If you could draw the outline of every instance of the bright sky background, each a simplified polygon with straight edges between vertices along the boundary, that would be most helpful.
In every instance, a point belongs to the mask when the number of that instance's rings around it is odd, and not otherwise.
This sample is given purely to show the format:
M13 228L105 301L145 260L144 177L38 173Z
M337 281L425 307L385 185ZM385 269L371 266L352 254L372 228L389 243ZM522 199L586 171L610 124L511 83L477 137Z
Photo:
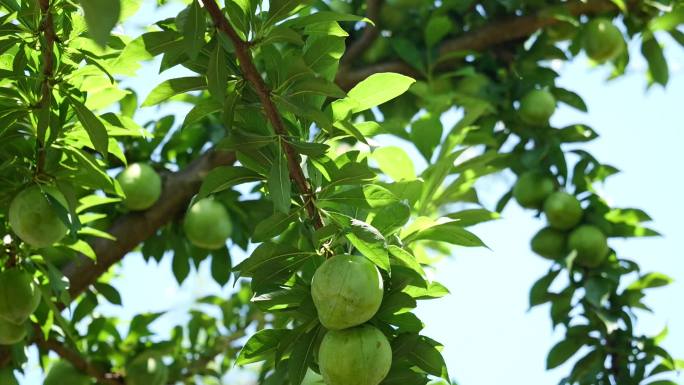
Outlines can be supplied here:
M557 63L560 74L559 85L579 92L591 110L585 115L562 105L551 120L557 126L573 123L589 123L601 137L583 148L590 150L599 160L617 167L623 172L611 178L604 187L605 194L617 207L637 207L646 210L655 220L653 227L663 234L662 238L609 241L623 256L637 259L644 272L657 271L669 274L676 282L671 286L650 291L645 299L657 315L640 314L639 329L645 333L655 334L668 324L671 332L664 345L674 357L684 358L684 262L677 250L684 236L681 220L684 211L680 205L684 188L680 168L684 165L682 109L684 97L684 50L668 38L666 53L671 69L671 80L666 92L658 86L646 91L645 64L636 45L630 47L632 62L626 76L606 83L609 67L589 68L589 63L583 55L571 63ZM528 241L544 223L512 203L504 212L501 220L477 226L473 229L490 246L491 250L457 248L452 257L439 263L434 278L451 289L451 295L439 300L420 303L418 314L426 325L423 333L445 344L444 354L451 376L462 385L489 385L512 384L554 385L571 370L568 364L546 373L545 362L547 352L563 335L560 330L552 331L547 305L528 311L528 294L531 284L548 270L550 263L529 251ZM170 257L158 264L145 264L138 254L130 254L117 271L120 276L112 282L122 293L124 308L106 305L98 309L103 314L116 315L125 320L140 312L170 311L153 325L163 335L174 325L185 322L187 310L195 299L210 293L228 295L229 288L221 289L212 280L206 263L179 288L170 270ZM157 75L158 62L141 70L137 79L125 83L137 90L141 101L161 80L178 76L178 70ZM505 174L486 178L479 185L480 196L490 209L512 181L512 175ZM158 19L177 14L178 4L155 11L146 0L144 9L125 26L128 34ZM136 115L140 124L173 112L182 115L189 107L174 104L160 109L146 108ZM20 379L20 385L40 385L43 377L35 359L36 351L32 349L26 377ZM226 378L225 384L245 384L251 376L232 375ZM234 262L244 257L239 250L232 253Z

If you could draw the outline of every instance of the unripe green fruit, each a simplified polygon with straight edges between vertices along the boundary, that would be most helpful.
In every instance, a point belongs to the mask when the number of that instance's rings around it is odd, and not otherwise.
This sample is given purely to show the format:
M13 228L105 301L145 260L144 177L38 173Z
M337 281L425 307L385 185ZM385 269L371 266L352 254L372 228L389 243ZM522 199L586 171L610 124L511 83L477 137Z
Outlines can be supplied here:
M379 309L383 296L383 282L379 271L376 266L363 256L349 255L338 255L325 261L315 272L312 281L312 296L321 324L328 329L335 330L343 329L359 325L371 319Z
M19 384L15 376L14 376L12 368L8 367L5 367L0 369L0 384L5 385L19 385Z
M38 186L32 186L22 191L12 200L9 210L9 222L12 229L19 237L23 241L36 248L49 246L61 240L67 234L67 227L58 216L47 197L45 196Z
M584 47L585 51L590 58L598 63L613 59L621 54L624 49L625 43L621 32L617 27L612 24L610 20L603 18L597 18L588 23L585 28L584 35Z
M168 379L168 370L161 358L153 354L146 354L145 353L135 358L128 366L126 372L126 385L165 385Z
M568 245L570 250L577 250L577 255L575 261L579 265L592 268L597 267L602 264L608 254L609 250L606 236L598 227L591 225L582 225L570 233L568 240Z
M0 273L0 318L18 325L24 323L36 309L40 302L41 294L39 289L33 281L33 277L26 272L13 268L4 271Z
M47 375L43 385L89 385L91 382L90 377L79 371L66 361L58 361L52 366Z
M583 211L580 203L574 196L564 192L555 192L548 197L544 203L544 212L551 227L561 230L567 230L577 225L581 220L583 215Z
M190 242L196 246L207 249L217 249L224 246L232 231L232 224L228 213L222 204L210 198L205 198L196 202L188 211L185 217L183 225L185 233Z
M27 334L26 327L22 324L18 325L1 318L0 319L0 345L12 345L17 343L23 340Z
M392 361L392 352L389 342L383 333L373 326L365 325L358 327L336 331L330 331L326 334L321 342L319 353L319 366L326 385L377 385L385 378L389 371Z
M189 8L186 8L181 11L178 14L175 19L175 21L176 27L178 31L183 32L189 13Z
M146 164L140 163L134 163L129 166L116 177L125 195L124 204L131 210L145 210L154 205L161 195L162 187L162 182L160 177L152 167Z
M556 106L556 101L554 97L550 92L543 90L532 90L523 97L520 102L519 115L524 122L534 125L542 125L547 124L549 119L554 113Z
M520 175L513 188L513 196L522 207L529 208L539 208L547 197L555 191L556 186L552 178L542 173L535 171L529 171Z
M480 74L473 74L475 75L465 77L460 80L456 83L455 90L457 92L464 95L474 97L482 96L484 92L489 85L490 82L488 77L484 75Z
M547 227L540 230L531 240L531 249L540 256L550 259L557 259L566 256L566 243L567 241L565 233L551 227Z

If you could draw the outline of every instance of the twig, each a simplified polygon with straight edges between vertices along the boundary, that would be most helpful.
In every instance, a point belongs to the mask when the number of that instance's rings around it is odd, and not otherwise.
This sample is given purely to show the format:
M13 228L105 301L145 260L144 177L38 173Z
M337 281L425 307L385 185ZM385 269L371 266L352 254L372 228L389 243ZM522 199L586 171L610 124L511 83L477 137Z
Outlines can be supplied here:
M448 57L455 52L472 51L483 51L496 45L529 36L541 28L558 23L560 21L552 16L545 16L556 14L552 10L558 11L562 7L569 15L597 14L617 10L617 6L613 2L606 0L592 0L584 2L579 0L574 0L560 7L555 7L543 10L534 15L519 16L492 22L480 28L443 42L440 48L440 55L438 69L452 69L454 61ZM424 76L403 61L391 61L371 65L357 69L341 68L336 78L336 83L342 88L348 90L364 79L373 74L381 72L395 72L419 78Z
M358 40L353 41L341 59L341 66L345 67L349 66L365 52L369 48L379 35L380 29L376 26L379 22L379 16L382 3L382 0L367 0L367 18L373 21L376 25L367 24Z
M82 357L79 353L67 347L62 343L51 338L47 339L43 338L42 330L36 325L34 325L35 333L35 341L38 346L44 349L52 351L58 355L63 359L71 363L73 367L80 371L97 380L99 384L108 385L123 385L124 381L121 375L116 373L106 372L101 370Z
M250 44L242 40L235 31L214 0L204 0L205 8L211 17L217 29L225 34L232 41L239 64L244 76L253 87L264 109L267 118L272 125L277 135L284 137L288 136L288 132L280 114L270 96L270 91L253 63L250 53ZM302 196L308 214L315 228L322 228L323 224L319 213L315 205L315 196L306 179L300 166L299 156L288 142L282 139L281 144L287 159L290 177L295 183Z
M178 378L170 378L167 383L174 384L195 375L200 373L202 369L206 368L208 364L221 354L227 354L229 350L233 348L232 343L244 337L246 334L245 330L240 330L228 336L221 336L214 346L212 350L202 355L197 359L190 362L185 365L185 370L176 377Z
M37 108L47 108L49 117L49 111L52 100L51 86L50 82L53 75L54 67L54 45L57 40L52 14L50 10L50 0L37 0L41 11L42 18L40 27L45 37L45 42L41 46L43 61L41 88L41 96ZM35 175L40 175L43 171L46 157L45 138L45 132L44 131L38 135L37 142L37 161Z

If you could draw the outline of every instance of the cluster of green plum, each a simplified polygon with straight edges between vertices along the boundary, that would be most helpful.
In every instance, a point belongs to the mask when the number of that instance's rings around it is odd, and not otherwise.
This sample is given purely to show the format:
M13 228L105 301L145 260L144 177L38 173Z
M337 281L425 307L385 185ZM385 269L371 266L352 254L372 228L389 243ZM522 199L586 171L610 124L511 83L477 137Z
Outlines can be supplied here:
M32 275L16 267L12 267L0 272L0 345L12 345L20 342L26 337L27 331L27 321L30 316L37 308L40 303L41 297L40 289L38 285L34 280Z
M600 228L588 223L583 223L584 211L580 203L576 197L563 191L557 191L555 180L549 176L537 171L531 171L521 174L513 189L513 196L522 207L534 209L542 209L549 225L541 230L531 239L531 247L534 252L543 257L556 260L568 256L570 252L577 252L573 263L588 268L595 268L601 265L609 255L609 248L606 235Z
M9 207L8 220L13 231L23 242L35 248L40 248L47 258L54 249L49 247L63 239L67 235L68 227L60 217L51 198L66 208L66 203L59 194L51 194L49 190L34 185L23 190L15 196ZM41 292L32 275L16 266L0 272L0 345L12 345L23 341L27 334L27 319L37 308L41 299ZM208 249L216 249L224 246L233 228L228 213L223 205L211 198L198 199L192 204L185 215L183 226L188 240L196 246ZM147 164L135 163L130 165L117 176L117 180L125 196L122 204L131 211L141 211L150 208L159 200L162 190L162 180L155 170ZM157 354L147 352L137 356L126 368L126 385L164 385L168 377L168 370ZM44 385L86 385L91 383L90 377L80 372L66 361L59 361L52 366Z
M382 302L384 289L382 276L376 266L363 256L347 255L339 255L326 260L315 272L312 281L311 293L321 324L328 330L321 341L318 356L319 369L326 385L377 385L388 375L392 361L392 351L387 337L377 328L367 323L378 311Z
M40 186L34 185L23 190L15 196L10 205L8 218L12 230L22 241L35 248L45 248L58 242L66 236L68 228L54 207L55 201L66 208L66 203L60 195L43 191ZM211 198L204 198L193 203L186 214L183 225L187 238L196 246L208 249L216 249L224 246L232 230L232 224L228 213L224 206ZM116 178L125 196L123 203L126 208L132 211L140 211L149 209L159 200L162 190L162 180L155 170L147 164L135 163L125 168Z
M185 216L183 224L185 235L192 244L198 247L208 249L217 249L224 246L232 231L232 224L228 213L224 206L212 198L204 198L198 200L191 205ZM124 203L130 210L146 210L156 203L160 196L162 186L161 179L150 165L136 163L129 166L116 177L126 197Z

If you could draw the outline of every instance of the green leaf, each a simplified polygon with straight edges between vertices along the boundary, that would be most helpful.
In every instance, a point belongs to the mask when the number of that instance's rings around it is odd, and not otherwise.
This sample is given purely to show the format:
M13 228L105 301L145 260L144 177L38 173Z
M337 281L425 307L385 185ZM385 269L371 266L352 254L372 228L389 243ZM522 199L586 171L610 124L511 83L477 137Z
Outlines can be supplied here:
M338 192L331 195L322 194L317 201L322 207L330 206L331 203L335 205L343 205L361 208L377 208L382 207L399 202L398 198L388 190L383 187L376 185L365 185L361 187L355 187Z
M288 245L282 244L278 244L271 242L264 242L255 249L250 256L235 267L234 270L240 272L241 276L252 276L254 273L270 269L274 267L285 265L292 261L293 257L297 261L302 261L316 254L315 253L300 250Z
M106 46L111 31L118 22L121 11L121 5L120 0L79 0L83 9L88 31L92 39L101 46Z
M427 24L425 28L424 35L425 41L428 47L430 47L434 45L443 39L452 29L453 25L449 17L442 15L431 17Z
M282 150L282 146L278 145L278 149L268 178L268 189L275 208L277 210L284 213L288 213L291 205L291 182L289 173L288 162Z
M584 112L589 111L583 99L577 94L569 90L562 88L557 87L552 89L552 93L557 100L577 109Z
M445 215L448 217L455 220L457 225L462 227L466 227L493 220L500 218L500 214L496 212L492 212L488 210L484 209L468 209L462 211L449 214Z
M71 103L78 118L86 131L95 150L102 154L106 159L108 152L108 140L109 142L108 134L103 122L91 111L83 104L75 99L69 97L69 102Z
M359 83L348 92L347 98L353 100L356 104L352 110L353 113L361 112L384 103L401 95L416 81L406 76L394 73L378 73L370 76Z
M425 73L425 65L423 61L424 53L420 51L416 45L411 40L400 37L394 37L389 40L392 48L401 59L422 73Z
M275 142L277 138L276 136L263 136L233 132L231 135L223 139L217 144L217 148L229 151L247 151L261 148Z
M461 227L457 222L449 222L447 223L439 224L419 231L408 236L404 241L408 243L421 240L428 240L451 243L451 244L469 247L488 247L477 236Z
M225 99L227 84L229 76L226 54L221 44L217 42L210 57L207 70L207 82L209 91L216 100L221 102Z
M197 0L194 0L188 8L187 18L184 25L183 32L183 44L185 51L192 60L196 59L205 42L204 38L206 26L206 20L205 11L202 9Z
M256 332L245 344L239 353L235 361L235 365L244 365L265 360L271 356L275 351L280 341L292 331L285 329L264 329Z
M437 299L445 296L450 293L448 289L444 286L438 282L433 281L429 283L426 288L411 285L407 286L403 291L405 293L418 300Z
M305 376L311 362L313 362L316 343L320 333L325 330L319 326L299 337L293 346L288 365L289 384L294 385L300 385Z
M443 127L438 114L426 114L426 115L411 123L410 139L423 156L429 163L432 158L435 149L440 143L443 132Z
M679 7L679 8L673 10L665 13L658 17L651 19L648 25L651 32L659 31L664 30L672 30L681 25L684 24L684 8Z
M269 10L266 24L274 24L278 21L284 19L292 13L297 9L305 5L306 1L296 0L271 0L269 3Z
M97 259L95 252L89 244L83 240L80 239L75 242L70 244L63 245L84 255L93 261L96 261Z
M585 298L592 304L597 307L601 307L603 303L607 300L611 292L612 292L613 286L610 281L604 278L598 277L590 277L585 283L584 287L585 289Z
M152 90L143 103L141 107L149 106L153 106L167 100L176 95L192 91L202 90L207 88L207 80L203 77L183 77L164 81Z
M312 142L306 142L295 140L286 140L298 153L312 157L316 158L322 156L329 150L330 146L326 144L322 143Z
M417 273L422 277L426 276L425 272L422 267L417 261L414 256L407 251L398 246L394 245L389 245L388 250L391 255L403 265L411 269Z
M244 183L262 180L263 177L257 173L244 167L234 166L222 166L214 169L207 174L203 181L198 194L198 199L204 198L211 194L226 190L231 187Z
M417 344L413 348L410 353L410 358L414 364L430 374L449 380L447 368L444 360L440 352L427 338L421 336Z
M380 232L369 224L342 214L334 212L327 212L330 217L345 233L346 237L350 243L372 262L385 271L390 271L389 257L387 249L386 240Z
M175 278L178 284L182 284L189 274L191 269L190 260L188 255L185 249L185 245L178 245L180 247L174 248L174 252L172 262L172 271ZM180 241L177 243L181 243Z
M379 230L383 234L387 236L394 233L407 223L411 214L410 208L404 202L396 202L383 207L376 213L371 222L371 225Z
M95 282L94 286L98 293L105 297L110 303L117 305L122 305L122 300L120 295L118 291L112 286L106 283L100 282Z
M648 63L649 67L649 73L653 81L662 85L665 86L669 79L669 72L667 60L666 60L660 45L654 36L649 37L651 38L644 38L642 44L641 51Z
M547 302L551 299L548 290L550 286L555 279L559 274L561 270L550 270L546 275L542 277L534 283L530 291L529 296L530 308Z
M378 163L378 167L387 175L395 181L408 180L412 180L416 178L413 162L402 148L394 146L378 147L372 154L372 158Z
M590 127L586 125L582 124L576 124L559 129L556 133L555 133L560 141L564 143L570 143L587 142L592 140L598 137L598 134Z
M672 283L673 279L666 275L661 273L653 272L654 273L649 273L642 276L631 284L629 286L626 290L641 290L650 288L654 288L666 286Z
M558 343L551 349L547 357L546 368L548 370L555 368L561 365L576 353L584 344L583 339L573 338L569 338Z
M299 215L299 209L294 209L288 213L276 212L256 225L252 238L256 242L262 242L272 238L284 232L291 224L295 222Z
M232 262L230 254L226 247L222 247L222 248L218 250L212 251L211 270L211 274L214 280L222 286L224 286L228 282L230 278L230 274L232 267Z

